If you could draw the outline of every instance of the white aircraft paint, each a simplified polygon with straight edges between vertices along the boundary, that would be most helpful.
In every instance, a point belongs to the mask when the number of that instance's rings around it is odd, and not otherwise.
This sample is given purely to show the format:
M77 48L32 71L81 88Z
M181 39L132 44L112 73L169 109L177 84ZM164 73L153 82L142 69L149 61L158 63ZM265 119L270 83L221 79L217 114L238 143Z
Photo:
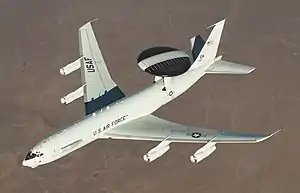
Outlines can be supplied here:
M199 80L203 76L207 73L207 69L214 63L225 20L222 20L215 25L207 41L199 55L192 65L191 69L181 75L165 79L165 85L162 79L156 78L157 81L146 88L135 94L123 98L89 115L45 139L32 148L22 163L25 166L33 168L55 161L88 144L98 139L113 138L133 139L148 140L152 140L152 138L134 136L134 132L129 133L132 137L121 133L117 128L121 128L123 124L134 123L140 118L148 116L164 105L181 95ZM178 130L166 143L179 141L198 142L207 142L211 140L210 136L217 140L217 136L216 132L209 133L210 130L201 129L203 133L208 133L200 141L196 141L200 134L188 136L184 127L182 130ZM242 142L255 142L265 140L268 136L265 135L256 137L246 135L242 136L238 135L225 135L226 133L221 132L222 137L219 138L220 142L234 142L236 138ZM165 130L157 133L160 138L169 136L160 136ZM251 68L248 72L243 74L249 73L255 68ZM166 91L161 90L166 85ZM107 74L107 79L111 78ZM112 82L112 87L116 85ZM192 162L198 162L193 159ZM150 136L152 131L149 130ZM161 156L164 152L159 154ZM172 132L171 130L166 130ZM154 141L154 133L153 138Z

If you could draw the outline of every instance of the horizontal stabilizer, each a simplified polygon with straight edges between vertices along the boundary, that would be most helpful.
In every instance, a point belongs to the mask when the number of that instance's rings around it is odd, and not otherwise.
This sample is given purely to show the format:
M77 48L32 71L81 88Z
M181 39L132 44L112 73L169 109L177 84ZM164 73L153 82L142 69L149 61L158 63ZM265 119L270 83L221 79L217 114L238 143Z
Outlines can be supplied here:
M244 65L231 62L228 62L223 60L219 60L215 62L206 70L206 73L211 74L248 74L255 70L255 68L251 66Z

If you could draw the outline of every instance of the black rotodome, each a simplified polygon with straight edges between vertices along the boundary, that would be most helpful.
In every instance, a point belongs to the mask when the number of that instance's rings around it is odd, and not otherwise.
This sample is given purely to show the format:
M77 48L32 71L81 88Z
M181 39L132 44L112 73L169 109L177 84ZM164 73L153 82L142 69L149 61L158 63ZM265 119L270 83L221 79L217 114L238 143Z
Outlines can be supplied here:
M145 50L141 53L139 54L138 59L138 63L143 60L150 57L163 53L174 51L177 51L178 49L165 46L160 46L156 47L153 47Z
M184 73L185 72L189 69L191 65L190 58L188 57L178 57L180 58L176 58L163 61L159 63L157 63L145 69L145 72L157 76L168 77L177 76Z

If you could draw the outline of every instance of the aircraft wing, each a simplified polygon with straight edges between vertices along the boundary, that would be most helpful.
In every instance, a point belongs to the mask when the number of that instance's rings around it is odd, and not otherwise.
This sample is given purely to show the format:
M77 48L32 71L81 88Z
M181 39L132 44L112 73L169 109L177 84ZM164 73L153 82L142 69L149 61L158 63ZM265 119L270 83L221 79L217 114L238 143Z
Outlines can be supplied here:
M116 84L111 77L104 59L100 49L91 24L94 20L89 22L82 26L79 30L79 44L80 58L64 67L59 70L62 75L67 75L76 70L80 68L81 70L81 74L82 86L75 91L61 98L61 102L67 104L83 96L85 105L85 114L88 115L126 96Z
M95 112L103 107L108 105L125 96L119 88L112 79L110 75L98 44L94 33L92 28L91 21L79 28L79 36L80 54L83 58L81 65L81 70L82 84L86 85L84 91L84 97L86 112L88 114Z
M271 134L265 134L243 133L239 132L219 131L211 129L203 128L190 127L182 125L159 118L153 115L148 115L138 119L121 125L115 128L108 130L104 133L103 137L106 138L118 139L135 140L160 141L166 140L169 142L197 143L207 143L212 140L217 143L257 143L266 140L281 130L279 130Z

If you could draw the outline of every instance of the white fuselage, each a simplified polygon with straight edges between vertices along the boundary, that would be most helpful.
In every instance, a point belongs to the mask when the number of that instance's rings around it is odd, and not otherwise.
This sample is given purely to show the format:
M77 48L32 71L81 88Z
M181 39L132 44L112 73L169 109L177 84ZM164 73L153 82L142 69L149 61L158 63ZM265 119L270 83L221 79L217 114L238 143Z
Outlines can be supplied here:
M154 83L149 87L133 95L124 98L92 114L85 117L42 141L34 147L33 147L31 151L40 155L36 157L25 161L23 161L23 165L33 168L56 160L100 138L104 138L103 134L107 131L115 127L138 118L152 113L165 104L176 98L188 89L200 78L205 74L205 71L208 66L205 67L194 69L175 77L169 78L165 78L164 84L162 79L161 79ZM161 91L165 83L166 87L166 91Z

